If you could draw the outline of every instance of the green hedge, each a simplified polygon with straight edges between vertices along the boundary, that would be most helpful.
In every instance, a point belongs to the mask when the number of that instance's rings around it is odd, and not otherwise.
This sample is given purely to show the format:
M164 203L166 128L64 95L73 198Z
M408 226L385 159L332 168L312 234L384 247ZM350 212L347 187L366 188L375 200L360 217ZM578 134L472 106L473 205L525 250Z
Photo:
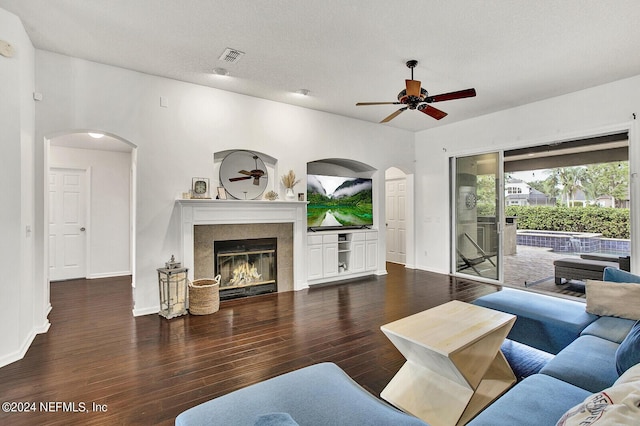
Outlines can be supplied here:
M587 207L581 208L529 206L508 206L505 211L505 216L517 216L517 229L557 231L601 233L604 238L630 239L630 224L629 209L602 207Z

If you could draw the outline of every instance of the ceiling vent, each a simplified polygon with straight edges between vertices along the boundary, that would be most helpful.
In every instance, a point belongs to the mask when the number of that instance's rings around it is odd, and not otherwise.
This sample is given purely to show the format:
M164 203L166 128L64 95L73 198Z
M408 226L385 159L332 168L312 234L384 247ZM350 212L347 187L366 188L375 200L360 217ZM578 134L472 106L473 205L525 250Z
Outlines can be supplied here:
M225 50L218 59L225 62L234 64L237 63L240 59L245 53L241 51L234 49L230 48L226 48Z

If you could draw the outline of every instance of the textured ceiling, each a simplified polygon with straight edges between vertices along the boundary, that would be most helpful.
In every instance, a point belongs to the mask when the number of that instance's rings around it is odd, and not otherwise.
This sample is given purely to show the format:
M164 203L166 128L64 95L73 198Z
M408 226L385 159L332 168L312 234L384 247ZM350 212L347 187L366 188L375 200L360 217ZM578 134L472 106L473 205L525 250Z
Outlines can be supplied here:
M420 61L413 75L431 95L474 87L478 97L433 104L450 114L439 122L416 111L407 111L386 125L416 131L501 110L640 74L640 1L599 1L587 0L464 0L441 1L419 0L317 0L186 0L0 0L0 6L20 17L36 48L147 73L296 105L376 123L399 107L394 105L355 107L357 101L394 101L410 74L404 63L411 58ZM217 59L228 46L246 53L238 63L229 65ZM228 67L229 77L211 76L212 68ZM293 91L303 88L311 91L308 97L296 96Z

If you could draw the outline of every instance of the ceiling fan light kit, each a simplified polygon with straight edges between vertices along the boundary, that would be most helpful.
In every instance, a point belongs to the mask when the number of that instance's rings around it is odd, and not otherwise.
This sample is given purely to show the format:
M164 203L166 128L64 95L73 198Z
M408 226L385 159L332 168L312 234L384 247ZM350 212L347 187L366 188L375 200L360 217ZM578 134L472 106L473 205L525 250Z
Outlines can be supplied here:
M444 118L447 113L427 104L429 103L446 101L476 96L476 92L473 88L431 96L425 89L421 87L421 82L413 79L413 70L418 64L418 60L410 60L406 62L406 66L411 69L411 79L405 80L405 89L400 92L397 97L398 102L360 102L355 105L357 106L384 105L406 105L384 118L380 123L385 123L390 121L408 109L417 110L437 120Z

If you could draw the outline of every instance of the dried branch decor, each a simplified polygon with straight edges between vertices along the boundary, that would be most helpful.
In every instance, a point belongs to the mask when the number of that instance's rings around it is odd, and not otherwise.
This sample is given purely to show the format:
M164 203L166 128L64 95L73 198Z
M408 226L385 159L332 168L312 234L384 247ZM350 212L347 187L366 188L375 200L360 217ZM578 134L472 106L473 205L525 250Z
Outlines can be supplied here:
M285 188L292 189L296 184L300 182L300 179L296 180L296 176L294 171L293 170L289 170L289 172L281 177L281 179L282 183Z

